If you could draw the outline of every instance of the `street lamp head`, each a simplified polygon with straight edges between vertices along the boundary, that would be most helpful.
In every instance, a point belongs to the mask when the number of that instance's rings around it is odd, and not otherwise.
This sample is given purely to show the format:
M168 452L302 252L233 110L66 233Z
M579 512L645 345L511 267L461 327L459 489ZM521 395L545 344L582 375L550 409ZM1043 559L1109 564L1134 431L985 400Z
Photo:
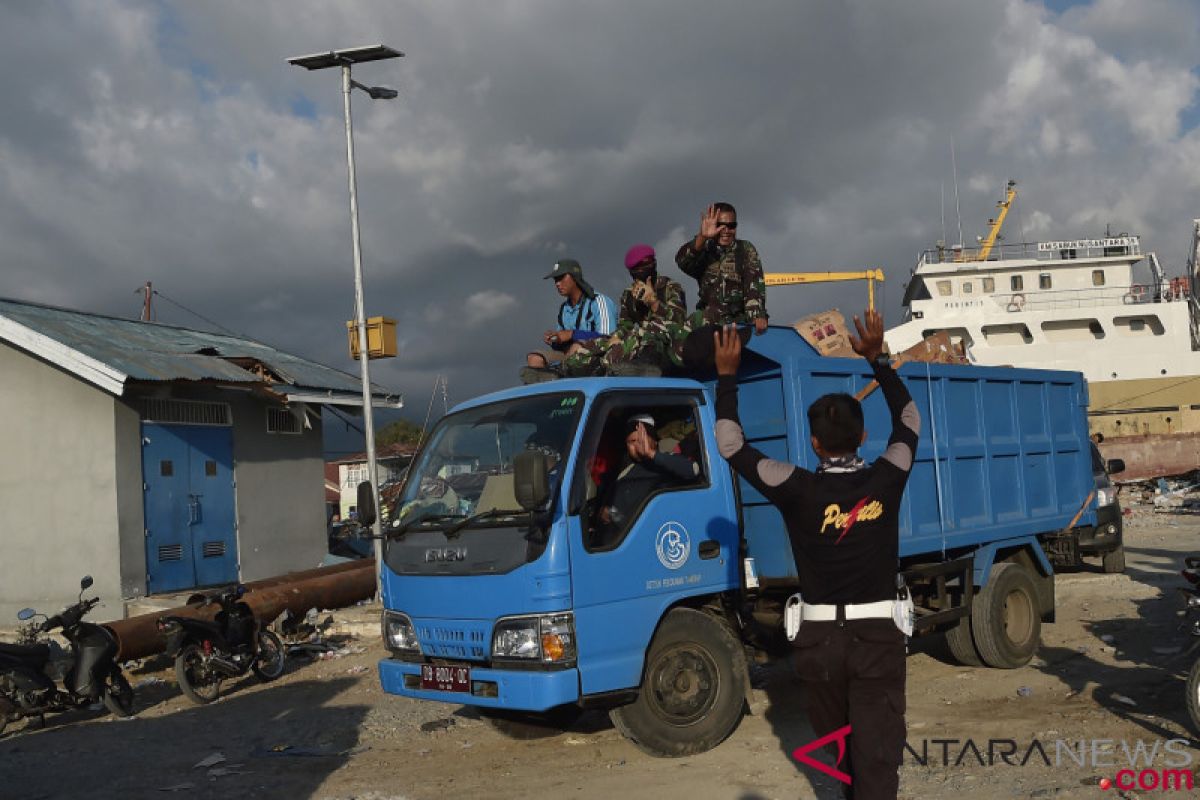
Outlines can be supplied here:
M395 99L398 95L398 91L387 87L371 86L366 86L356 81L351 81L352 86L363 91L373 99L378 100L382 99L385 100Z

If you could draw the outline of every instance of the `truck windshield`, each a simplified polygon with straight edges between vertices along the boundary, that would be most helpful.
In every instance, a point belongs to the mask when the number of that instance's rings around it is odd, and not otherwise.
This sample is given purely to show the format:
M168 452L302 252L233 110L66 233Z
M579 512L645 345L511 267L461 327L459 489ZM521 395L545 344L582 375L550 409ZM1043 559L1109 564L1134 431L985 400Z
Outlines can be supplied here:
M515 497L513 478L513 458L522 451L538 450L547 455L554 481L575 432L584 401L580 393L558 393L526 397L465 410L448 416L436 426L418 462L411 469L392 524L411 528L450 527L466 517L493 509L523 513ZM503 515L492 515L480 520L480 525L512 525Z

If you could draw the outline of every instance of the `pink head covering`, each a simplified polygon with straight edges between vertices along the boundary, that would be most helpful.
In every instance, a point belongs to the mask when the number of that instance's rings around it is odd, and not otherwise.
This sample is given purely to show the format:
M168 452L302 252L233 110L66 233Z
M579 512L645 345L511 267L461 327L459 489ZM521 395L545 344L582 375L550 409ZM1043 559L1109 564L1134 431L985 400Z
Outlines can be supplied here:
M655 257L655 251L651 246L644 244L636 244L627 251L624 261L626 268L630 270L634 269L638 263L646 259Z

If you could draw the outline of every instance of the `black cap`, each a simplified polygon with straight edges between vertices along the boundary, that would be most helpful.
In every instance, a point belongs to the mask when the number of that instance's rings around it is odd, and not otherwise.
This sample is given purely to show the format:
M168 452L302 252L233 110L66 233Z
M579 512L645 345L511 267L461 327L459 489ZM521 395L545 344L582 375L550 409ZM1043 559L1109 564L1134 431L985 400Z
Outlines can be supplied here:
M547 279L556 279L567 275L571 275L584 294L590 296L594 294L593 290L588 283L584 280L582 267L577 260L569 259L561 259L555 263L552 271L543 277Z

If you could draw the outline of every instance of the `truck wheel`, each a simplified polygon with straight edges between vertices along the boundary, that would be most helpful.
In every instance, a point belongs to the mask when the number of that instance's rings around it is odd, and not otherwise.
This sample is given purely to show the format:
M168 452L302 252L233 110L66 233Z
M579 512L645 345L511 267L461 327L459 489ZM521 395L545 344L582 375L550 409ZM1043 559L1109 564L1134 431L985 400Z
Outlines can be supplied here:
M675 608L667 614L654 637L647 654L639 697L634 703L612 710L610 716L615 727L641 750L655 757L680 757L703 752L713 748L731 734L742 717L747 671L744 649L728 626L710 614L686 608Z
M1193 727L1194 731L1200 731L1200 657L1191 666L1186 684L1186 690L1187 694L1186 705Z
M1102 567L1104 572L1110 574L1123 573L1125 569L1125 554L1123 544L1113 550L1102 554Z
M945 640L952 655L961 665L974 667L983 666L983 661L976 647L972 635L969 616L965 616L945 632Z
M1023 666L1030 661L1039 644L1041 622L1037 601L1037 591L1032 577L1023 565L1010 562L994 564L989 581L977 594L972 604L971 627L975 644L984 663L997 668L1011 669Z

